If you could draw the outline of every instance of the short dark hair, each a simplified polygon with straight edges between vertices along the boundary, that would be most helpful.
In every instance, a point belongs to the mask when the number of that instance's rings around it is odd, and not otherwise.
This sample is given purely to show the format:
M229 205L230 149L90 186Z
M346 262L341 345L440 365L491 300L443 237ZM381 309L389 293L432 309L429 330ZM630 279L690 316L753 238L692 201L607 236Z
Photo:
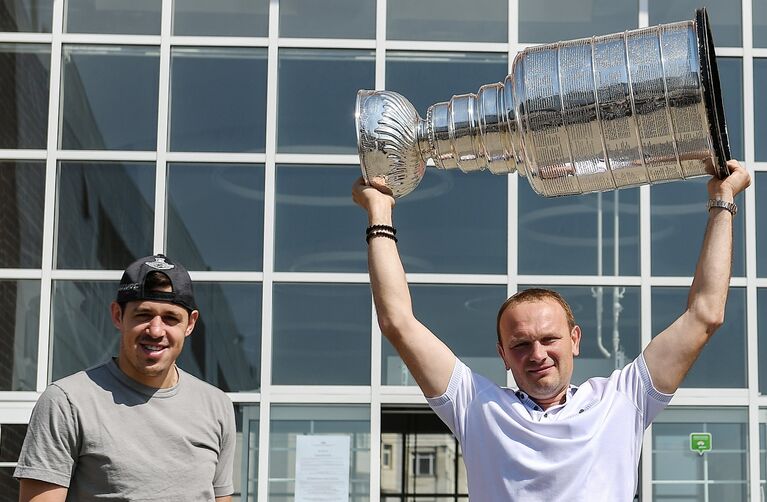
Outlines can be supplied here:
M501 343L500 326L500 321L503 314L510 307L526 302L543 301L548 299L557 302L563 309L566 317L569 329L572 330L576 324L574 316L571 308L564 298L557 292L552 290L541 288L531 288L517 292L506 300L500 307L498 312L496 325L498 342Z
M145 289L148 291L161 291L169 287L172 289L172 282L166 274L158 271L154 271L147 274L145 284ZM122 313L124 314L127 302L118 302ZM192 312L187 308L185 309L189 312Z

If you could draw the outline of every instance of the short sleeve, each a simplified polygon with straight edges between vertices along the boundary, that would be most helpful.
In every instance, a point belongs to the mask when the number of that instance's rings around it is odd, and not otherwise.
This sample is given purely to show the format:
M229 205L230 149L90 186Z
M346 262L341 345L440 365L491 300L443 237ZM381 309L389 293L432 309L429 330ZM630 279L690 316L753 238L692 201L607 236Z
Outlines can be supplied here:
M45 390L34 407L16 469L13 477L33 479L68 487L75 465L79 450L78 429L77 419L66 393L54 383Z
M462 442L465 429L465 419L467 411L476 394L476 388L472 372L463 362L456 358L454 368L447 389L443 395L426 399L432 409L448 427L456 438Z
M221 497L230 495L234 492L233 479L233 466L236 442L236 426L234 412L234 407L229 398L224 396L226 402L223 409L225 410L222 417L221 447L213 482L214 493L216 497Z
M659 391L655 388L642 353L637 358L625 367L621 372L618 390L629 396L642 414L643 418L644 427L647 428L655 417L668 405L674 394L666 394Z

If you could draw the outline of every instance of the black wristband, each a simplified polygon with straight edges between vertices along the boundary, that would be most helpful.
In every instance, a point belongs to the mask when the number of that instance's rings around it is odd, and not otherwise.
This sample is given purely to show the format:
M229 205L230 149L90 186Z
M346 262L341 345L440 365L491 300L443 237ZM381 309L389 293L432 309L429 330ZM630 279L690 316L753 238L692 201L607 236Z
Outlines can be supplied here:
M371 225L371 226L367 227L366 231L366 235L368 235L375 231L380 230L388 231L388 232L396 236L397 230L393 226L381 224Z
M366 235L366 242L369 243L372 238L379 237L385 237L391 239L396 243L398 240L396 236L389 232L381 230L374 230Z

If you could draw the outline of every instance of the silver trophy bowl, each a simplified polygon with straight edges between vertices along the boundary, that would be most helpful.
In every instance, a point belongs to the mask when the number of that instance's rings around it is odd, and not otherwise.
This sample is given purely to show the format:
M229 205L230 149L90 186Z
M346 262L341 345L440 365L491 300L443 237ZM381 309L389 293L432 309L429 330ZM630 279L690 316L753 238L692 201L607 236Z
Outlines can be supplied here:
M488 170L494 174L506 174L518 171L538 194L548 197L604 191L690 178L709 174L724 178L729 174L726 164L730 154L713 42L706 9L699 9L694 20L528 48L517 54L505 82L483 85L478 92L453 96L449 101L429 106L424 120L404 97L392 91L358 91L355 115L360 163L365 180L377 179L398 198L414 190L424 175L429 158L438 169L459 169L464 172Z

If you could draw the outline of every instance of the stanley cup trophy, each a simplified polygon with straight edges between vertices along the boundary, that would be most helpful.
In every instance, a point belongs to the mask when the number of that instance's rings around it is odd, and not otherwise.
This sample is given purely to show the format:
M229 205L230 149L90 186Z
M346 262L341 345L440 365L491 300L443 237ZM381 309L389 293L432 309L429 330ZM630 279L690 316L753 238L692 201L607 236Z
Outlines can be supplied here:
M730 173L725 164L730 155L713 43L706 9L699 9L694 20L528 48L517 55L506 81L482 86L476 94L463 94L430 106L423 120L411 104L395 92L359 90L355 111L359 154L364 180L378 179L398 198L411 192L421 180L430 157L438 169L459 169L465 173L487 169L494 174L521 173L537 193L548 197L604 191L714 174L723 179Z

